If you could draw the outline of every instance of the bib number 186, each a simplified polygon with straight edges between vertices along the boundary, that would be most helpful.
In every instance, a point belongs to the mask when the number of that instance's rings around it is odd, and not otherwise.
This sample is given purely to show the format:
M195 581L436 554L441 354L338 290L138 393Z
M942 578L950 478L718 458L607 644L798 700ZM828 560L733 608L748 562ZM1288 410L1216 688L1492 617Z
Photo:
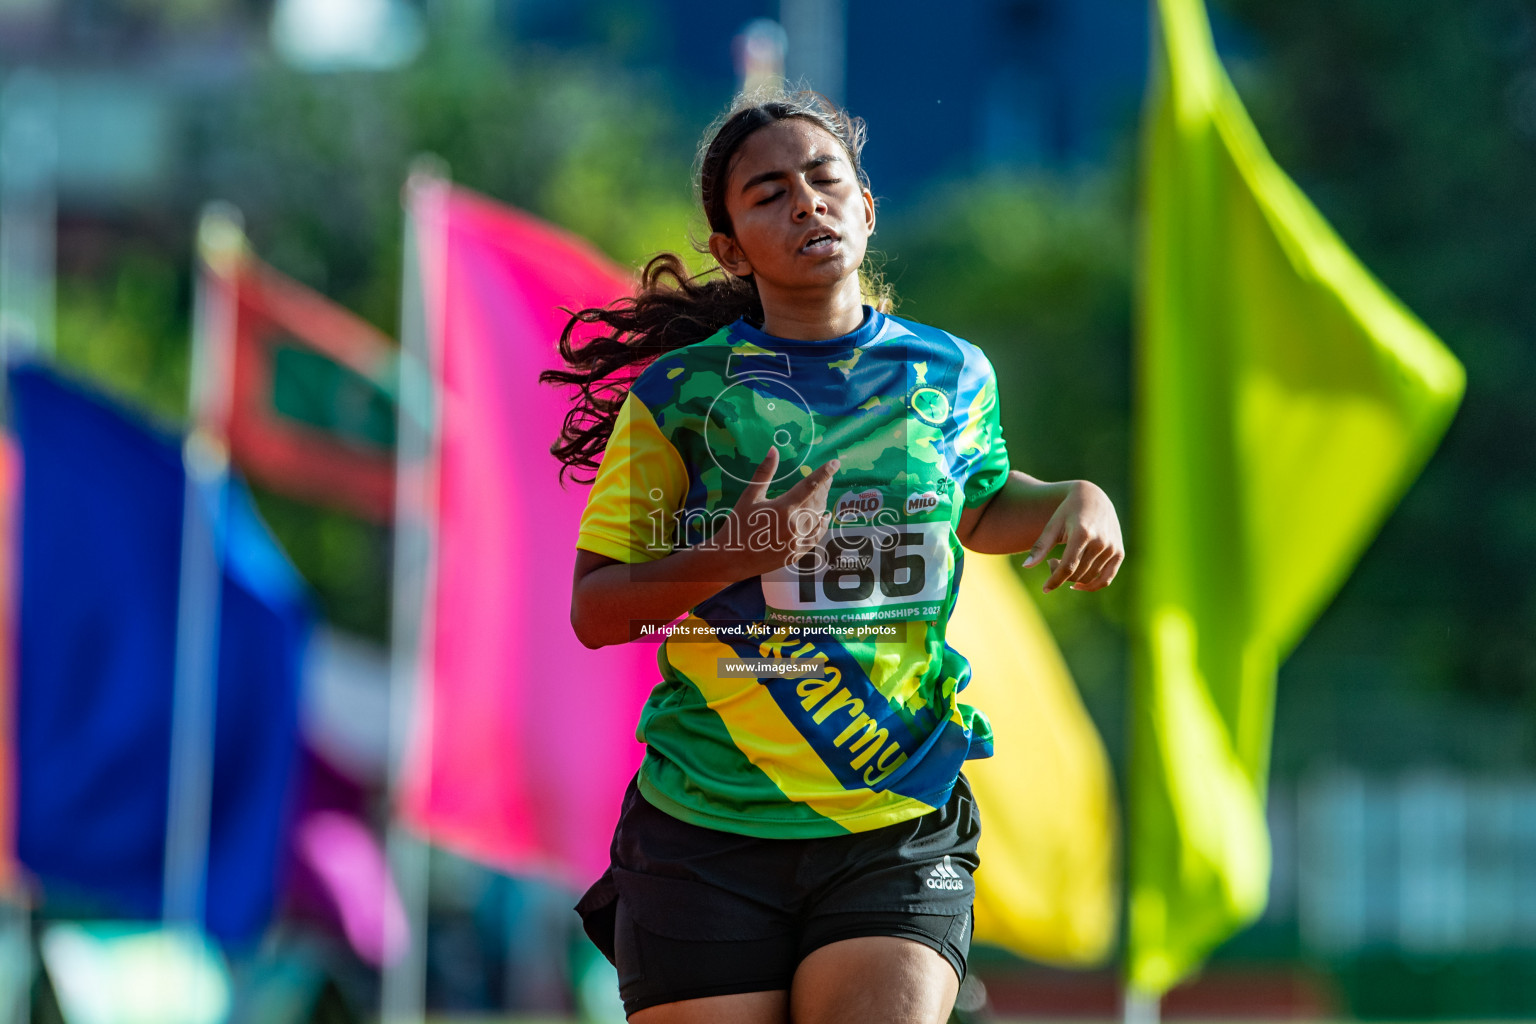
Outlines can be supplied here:
M825 622L918 619L935 617L947 593L951 555L948 545L949 522L883 525L876 527L833 527L817 552L808 553L795 563L761 577L768 616L782 621Z

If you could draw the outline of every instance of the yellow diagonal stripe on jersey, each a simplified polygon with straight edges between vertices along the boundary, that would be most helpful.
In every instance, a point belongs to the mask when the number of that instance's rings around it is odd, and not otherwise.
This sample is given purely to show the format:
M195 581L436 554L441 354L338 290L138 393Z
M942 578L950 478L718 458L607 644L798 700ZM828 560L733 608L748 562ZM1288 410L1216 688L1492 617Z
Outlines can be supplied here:
M876 827L916 817L935 808L914 799L889 792L847 791L829 768L816 757L807 757L807 744L761 683L748 679L719 679L718 660L740 658L739 652L720 641L707 638L714 630L703 620L691 615L680 630L689 640L667 645L668 661L700 690L710 708L720 717L736 746L788 797L835 821L857 817L861 826Z

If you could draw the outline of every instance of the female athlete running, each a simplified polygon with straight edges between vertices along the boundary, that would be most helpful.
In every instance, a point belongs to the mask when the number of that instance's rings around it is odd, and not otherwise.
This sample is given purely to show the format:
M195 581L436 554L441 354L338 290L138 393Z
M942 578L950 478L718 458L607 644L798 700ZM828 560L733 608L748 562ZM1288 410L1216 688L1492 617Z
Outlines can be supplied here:
M1028 550L1027 566L1065 544L1045 586L1097 590L1111 583L1124 557L1116 513L1102 490L1087 481L1044 483L1009 467L991 363L969 342L865 304L860 270L875 223L875 205L860 163L864 126L811 93L737 104L705 146L699 184L718 272L693 279L671 253L650 261L637 298L576 314L561 344L570 369L544 375L581 391L555 452L568 468L598 468L579 534L571 623L589 648L666 634L657 658L661 679L642 710L638 732L648 751L622 806L609 869L578 904L587 932L617 966L626 1011L634 1024L940 1022L950 1013L968 954L979 821L961 764L991 752L991 729L983 714L957 701L971 670L943 640L966 549L993 554ZM570 341L577 324L602 325L603 335L579 347Z

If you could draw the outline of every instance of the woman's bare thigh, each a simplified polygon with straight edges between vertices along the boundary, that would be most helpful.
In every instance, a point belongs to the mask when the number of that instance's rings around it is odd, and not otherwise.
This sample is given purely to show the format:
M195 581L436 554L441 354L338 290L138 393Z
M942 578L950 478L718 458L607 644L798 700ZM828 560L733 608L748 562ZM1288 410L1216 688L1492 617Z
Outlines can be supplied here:
M739 1024L790 1024L788 991L776 990L697 998L658 1005L641 1010L628 1016L628 1024Z
M798 966L789 995L793 1024L945 1024L958 992L959 980L952 965L935 950L911 939L887 936L871 936L842 940L812 951Z

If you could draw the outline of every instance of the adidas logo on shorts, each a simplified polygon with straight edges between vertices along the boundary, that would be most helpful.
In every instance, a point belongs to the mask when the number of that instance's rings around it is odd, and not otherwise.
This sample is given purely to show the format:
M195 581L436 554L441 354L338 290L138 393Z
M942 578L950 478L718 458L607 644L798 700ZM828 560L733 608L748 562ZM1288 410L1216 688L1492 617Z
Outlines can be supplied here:
M929 876L925 881L927 887L937 890L963 890L965 886L964 880L960 873L952 867L950 855L945 855L940 863L934 867Z

